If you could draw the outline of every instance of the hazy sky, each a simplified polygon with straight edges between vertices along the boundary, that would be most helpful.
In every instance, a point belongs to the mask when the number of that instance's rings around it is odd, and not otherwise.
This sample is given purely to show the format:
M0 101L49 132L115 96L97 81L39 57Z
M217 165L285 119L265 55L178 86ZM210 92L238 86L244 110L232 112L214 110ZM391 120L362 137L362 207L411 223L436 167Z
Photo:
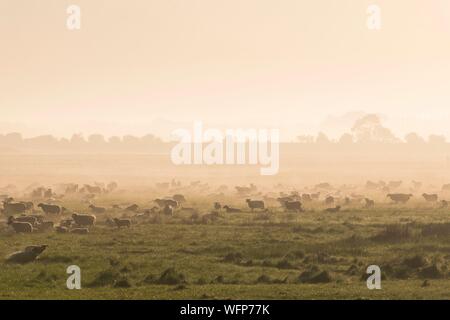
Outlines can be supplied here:
M75 132L113 134L165 133L170 127L200 119L211 125L230 127L280 127L284 137L323 130L333 135L342 130L341 117L352 111L385 114L387 126L400 135L413 130L425 135L432 132L450 135L450 0L313 0L219 0L0 0L0 133L18 129L27 135L50 134L69 136ZM374 3L382 9L382 30L373 32L366 27L367 6ZM66 29L67 8L71 3L81 6L81 30L70 31Z

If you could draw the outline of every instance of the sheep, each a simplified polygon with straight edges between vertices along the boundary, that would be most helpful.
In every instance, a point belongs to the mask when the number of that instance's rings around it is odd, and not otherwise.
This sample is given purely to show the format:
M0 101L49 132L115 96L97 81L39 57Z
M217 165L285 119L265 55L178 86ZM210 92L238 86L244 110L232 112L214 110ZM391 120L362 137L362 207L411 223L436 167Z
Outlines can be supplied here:
M344 200L344 205L348 205L347 206L351 204L351 199L349 197L345 197Z
M37 230L42 232L50 230L53 230L54 226L54 223L51 221L46 221L37 224L36 227Z
M394 189L400 187L402 185L402 181L391 181L388 183L388 187L392 189Z
M284 202L284 204L286 211L292 211L301 212L303 211L301 202L299 201L288 201Z
M96 216L95 215L81 214L77 214L75 213L71 215L76 225L81 226L92 226L94 225L96 220Z
M167 206L171 206L173 208L177 208L179 204L178 203L176 200L170 199L155 199L154 202L156 202L159 207L162 208L166 207Z
M169 205L166 205L163 209L163 214L168 215L173 215L173 207Z
M414 181L412 181L413 187L413 189L418 190L422 187L422 182L412 180Z
M423 193L422 195L427 202L437 202L438 200L438 195L436 194L429 194Z
M89 233L89 229L87 228L75 228L70 230L70 233L79 234L87 234Z
M221 210L222 207L220 203L218 202L214 202L214 209L217 210Z
M91 194L101 194L102 192L102 188L100 186L96 186L84 185L84 190Z
M13 228L16 233L32 233L33 231L33 226L31 223L27 222L16 222L14 218L15 217L10 216L8 219L8 220L7 224Z
M38 256L44 251L45 251L48 246L46 245L43 245L39 246L29 246L27 247L22 251L15 252L6 257L6 262L11 263L18 263L22 264L31 262L35 261Z
M246 202L253 213L254 209L260 209L264 210L265 209L264 202L265 201L257 200L246 199Z
M115 182L110 182L106 187L106 188L108 192L112 192L118 188L118 184Z
M124 209L127 211L136 212L139 208L140 207L136 204L132 204L134 205L131 205Z
M106 208L102 207L98 207L92 204L89 207L93 213L99 214L104 213L106 212Z
M409 199L414 195L410 194L404 194L398 193L400 194L388 194L387 197L388 197L396 203L405 203L409 201Z
M131 226L131 220L129 219L122 219L114 218L114 221L116 225L118 228L125 227L130 228Z
M302 194L301 199L304 202L311 202L312 200L312 198L310 194Z
M27 222L34 226L38 223L38 219L36 217L32 216L21 216L14 218L14 221L19 222Z
M174 200L178 202L178 203L182 203L186 202L186 200L184 196L185 195L180 194L176 194L171 198Z
M23 203L19 202L15 203L7 201L4 201L3 204L4 209L4 213L8 215L21 214L25 213L27 210L27 206Z
M231 207L227 205L223 206L223 207L226 211L228 213L239 213L243 211L240 209Z
M449 204L448 201L444 200L441 200L440 204L441 202L441 204L440 208L443 209L443 208L447 208Z
M276 199L280 204L283 207L285 207L285 202L289 201L293 201L295 200L288 196L283 196L281 197L280 197Z
M64 227L69 228L74 224L74 220L72 219L64 219L66 220L61 220L59 224L59 225Z
M319 192L311 194L311 198L314 200L318 200L320 196L320 194L322 193Z
M56 232L59 233L68 233L69 229L67 227L61 226L57 226L55 229Z
M375 204L374 200L373 200L366 198L365 199L365 208L373 208Z
M42 209L42 211L46 214L59 214L61 213L61 209L60 207L56 205L52 205L41 203L37 206Z
M334 213L339 212L341 208L341 206L337 205L339 206L337 206L333 208L329 208L325 209L325 212Z
M325 200L325 204L327 205L331 205L333 204L335 200L333 196L328 196Z

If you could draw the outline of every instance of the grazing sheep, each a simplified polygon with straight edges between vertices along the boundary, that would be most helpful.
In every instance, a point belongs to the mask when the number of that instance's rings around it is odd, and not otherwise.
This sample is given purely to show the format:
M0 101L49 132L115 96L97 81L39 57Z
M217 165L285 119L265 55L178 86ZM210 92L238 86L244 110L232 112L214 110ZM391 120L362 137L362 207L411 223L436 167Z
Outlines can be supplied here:
M253 209L260 209L264 210L265 208L264 201L258 200L245 199L248 205L252 212L255 210Z
M276 199L280 204L284 209L285 207L285 203L288 201L294 201L294 199L293 199L289 196L284 196L280 197Z
M38 206L38 207L42 209L42 211L46 214L60 214L61 212L61 208L57 205L52 205L40 203Z
M76 213L71 215L76 225L81 226L92 226L94 225L96 220L96 216L95 215L81 214L76 214Z
M106 212L106 208L102 207L98 207L92 204L89 207L89 208L92 212L97 214L101 214Z
M412 181L413 187L415 190L419 190L422 186L422 182L412 180L414 181Z
M311 194L311 198L314 200L318 200L320 196L320 194L322 193L319 192Z
M184 196L185 195L180 194L176 194L171 198L174 200L178 202L178 203L182 203L186 202L186 200Z
M448 201L444 200L441 200L440 204L441 203L440 209L441 207L441 209L444 208L448 208L449 204Z
M6 262L11 263L21 263L19 264L27 263L35 261L38 256L49 246L46 245L43 245L39 246L29 246L27 247L22 251L15 252L6 257Z
M14 218L15 217L10 216L8 219L8 220L7 224L13 228L16 233L32 233L33 231L33 226L31 223L27 222L16 222Z
M116 182L113 182L109 183L106 187L106 188L108 192L112 192L118 188L118 184Z
M399 188L402 184L402 181L391 181L388 183L388 187L391 189Z
M118 228L125 227L130 228L131 226L131 220L129 219L122 219L114 218L114 221L116 225Z
M64 219L66 220L61 220L60 222L60 226L67 227L65 228L70 228L72 225L73 224L75 223L73 219Z
M331 205L333 204L335 200L333 196L328 196L325 200L325 204L327 205Z
M156 202L159 207L162 208L166 207L167 206L171 206L173 208L177 208L179 204L178 203L178 202L172 199L155 199L154 202Z
M134 204L129 206L124 210L128 211L135 212L139 209L139 206L136 204Z
M240 209L231 207L227 205L223 206L223 207L226 211L228 213L239 213L243 211Z
M38 219L36 217L32 216L21 216L14 218L14 221L19 222L27 222L34 226L38 223Z
M337 206L333 208L329 208L325 209L325 212L334 213L339 212L341 208L341 206L337 205L339 206Z
M410 194L404 194L398 193L400 194L388 194L387 197L388 197L393 201L396 203L404 203L408 202L411 197L414 195Z
M437 202L438 200L438 195L436 194L429 194L423 193L422 195L427 202Z
M59 233L68 233L69 231L70 230L66 227L62 226L57 226L55 229L56 232Z
M27 206L23 203L20 202L16 203L11 202L7 201L4 201L3 204L4 209L4 213L8 215L21 214L25 213L27 210Z
M87 234L89 233L89 229L87 228L75 228L70 230L70 233L79 234Z
M284 202L284 204L286 211L292 211L301 212L303 211L301 202L299 201L288 201Z
M169 205L166 205L163 209L163 214L168 215L173 215L173 207Z
M366 198L365 199L365 208L372 208L376 205L375 204L374 200L373 200Z
M84 185L84 188L82 188L88 192L88 193L93 194L101 194L102 192L102 188L100 186L96 186Z

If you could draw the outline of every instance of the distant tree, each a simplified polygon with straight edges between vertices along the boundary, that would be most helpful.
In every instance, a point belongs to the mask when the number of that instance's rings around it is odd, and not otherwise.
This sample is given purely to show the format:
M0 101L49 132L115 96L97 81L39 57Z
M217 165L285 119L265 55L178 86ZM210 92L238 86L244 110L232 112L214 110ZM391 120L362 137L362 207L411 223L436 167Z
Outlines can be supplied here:
M299 135L301 136L297 136L297 140L301 143L313 143L314 141L314 136L308 135Z
M416 133L414 132L410 132L412 133L408 133L405 137L405 141L409 144L421 144L425 143L425 140Z
M319 133L316 139L316 143L321 144L330 143L330 141L328 137L322 132L319 132Z
M157 144L162 142L161 139L151 134L150 134L143 136L141 139L142 142L146 144Z
M389 143L398 142L398 140L395 136L391 131L391 130L383 126L382 126L380 117L375 114L369 114L357 120L352 128L352 131L354 134L357 142L378 142Z
M441 135L435 135L433 134L429 136L428 141L430 144L434 144L438 145L447 143L446 142L446 140L445 136Z
M70 142L72 146L77 146L77 147L86 145L86 141L83 136L82 134L75 134L71 137Z
M93 134L88 137L88 142L93 145L104 145L106 142L104 136L99 134Z
M132 148L139 147L140 145L140 138L130 135L125 135L123 138L123 143L122 145L127 148Z
M18 145L20 145L23 141L22 135L19 133L9 133L5 135L2 140L3 140L4 144L13 146Z
M116 136L113 136L108 139L109 144L114 145L120 145L121 141L122 142L121 138Z
M352 135L348 133L345 133L340 137L339 142L341 144L352 144L354 141L353 135Z
M39 136L32 138L31 138L24 140L26 144L32 147L37 147L52 148L57 146L58 142L58 141L54 136L50 135L42 135L44 136Z

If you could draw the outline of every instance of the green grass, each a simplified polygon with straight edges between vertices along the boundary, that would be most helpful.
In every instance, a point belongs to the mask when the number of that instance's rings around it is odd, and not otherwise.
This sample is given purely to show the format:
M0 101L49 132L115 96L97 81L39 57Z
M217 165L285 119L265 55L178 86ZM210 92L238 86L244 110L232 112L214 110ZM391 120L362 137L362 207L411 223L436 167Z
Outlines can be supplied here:
M372 210L350 208L340 213L325 213L318 207L312 207L302 214L286 213L274 208L267 214L245 212L238 214L221 213L217 220L193 219L191 213L177 212L174 217L152 217L136 221L130 229L117 230L102 223L104 217L98 216L99 222L88 235L41 233L25 235L15 234L4 227L0 227L0 257L33 244L48 244L48 248L35 263L14 265L0 261L0 299L265 299L450 299L450 275L447 270L450 260L450 228L430 229L429 225L449 222L449 212L427 208L402 208L386 205ZM381 290L368 290L363 276L367 266L373 264L380 265L384 277ZM82 290L68 290L66 286L68 265L79 265L82 273ZM301 273L312 269L326 272L332 277L328 283L305 283L298 280ZM210 200L194 199L195 207L199 209L199 216L209 212ZM83 205L73 199L63 205L80 211ZM428 276L422 269L436 265L440 274ZM406 259L420 255L424 265L416 266ZM97 205L105 205L123 200L104 197ZM403 234L394 227L399 224L408 225L408 233ZM242 204L239 199L229 199L230 203ZM109 211L105 216L122 215ZM426 287L421 286L427 278L429 283ZM425 225L428 233L422 234Z

